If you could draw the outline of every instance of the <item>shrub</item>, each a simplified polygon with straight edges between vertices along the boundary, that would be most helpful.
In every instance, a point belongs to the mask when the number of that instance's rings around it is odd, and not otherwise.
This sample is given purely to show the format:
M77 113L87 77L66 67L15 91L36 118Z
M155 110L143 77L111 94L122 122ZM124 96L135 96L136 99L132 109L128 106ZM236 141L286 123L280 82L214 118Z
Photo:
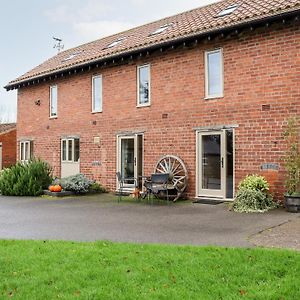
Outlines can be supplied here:
M39 159L33 159L25 164L19 162L15 165L7 169L3 170L0 176L0 190L2 195L15 196L37 196L43 193L43 189L46 189L51 182L51 175L52 171L50 165L46 162Z
M246 213L255 212L265 212L276 207L277 207L277 205L273 200L271 196L266 194L259 190L244 189L240 189L242 190L239 190L236 196L235 200L233 204L233 210L237 212L248 212Z
M107 190L102 186L96 182L94 182L94 184L93 182L89 188L90 193L91 192L98 193L107 193Z
M239 189L233 204L233 210L237 212L265 212L278 206L273 200L272 196L269 192L269 184L263 176L255 175L248 175L240 182L238 187Z
M240 182L238 188L240 189L238 190L247 189L256 191L260 191L266 194L268 194L269 190L269 185L265 178L263 176L255 175L248 175Z
M285 183L287 195L291 195L300 196L300 124L299 119L295 118L288 119L288 125L286 130L284 133L284 137L287 144L287 151L284 158L285 164L285 168L287 172L287 177Z
M77 194L86 193L88 192L90 187L94 182L86 177L82 174L79 174L75 175L64 178L61 179L61 185L64 190L71 191Z

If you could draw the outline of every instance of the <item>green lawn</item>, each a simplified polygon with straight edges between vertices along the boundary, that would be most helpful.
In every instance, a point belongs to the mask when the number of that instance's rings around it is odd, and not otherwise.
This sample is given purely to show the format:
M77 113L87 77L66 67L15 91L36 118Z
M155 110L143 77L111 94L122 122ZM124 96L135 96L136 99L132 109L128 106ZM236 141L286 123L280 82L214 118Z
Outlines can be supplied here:
M115 299L257 299L300 299L300 253L286 250L250 249L231 249L212 247L172 246L150 245L120 244L106 242L84 243L37 241L0 241L0 299Z

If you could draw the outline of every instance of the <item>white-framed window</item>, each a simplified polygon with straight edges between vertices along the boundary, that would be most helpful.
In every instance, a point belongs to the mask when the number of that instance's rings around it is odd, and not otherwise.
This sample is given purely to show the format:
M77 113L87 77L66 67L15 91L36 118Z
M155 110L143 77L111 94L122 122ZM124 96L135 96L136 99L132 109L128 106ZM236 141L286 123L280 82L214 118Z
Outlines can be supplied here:
M61 158L62 162L79 162L80 156L80 142L79 138L67 138L61 140Z
M102 75L92 76L92 112L102 112Z
M28 162L33 156L33 142L31 141L20 141L20 161L24 163Z
M205 54L205 99L218 98L223 97L224 91L224 77L223 54L223 49L218 49L211 51L206 51Z
M58 99L58 90L57 85L52 85L54 86L50 86L50 118L54 118L57 117L57 113Z
M146 65L138 66L137 69L137 106L139 107L144 106L148 106L150 105L151 93L151 76L150 65L148 64Z

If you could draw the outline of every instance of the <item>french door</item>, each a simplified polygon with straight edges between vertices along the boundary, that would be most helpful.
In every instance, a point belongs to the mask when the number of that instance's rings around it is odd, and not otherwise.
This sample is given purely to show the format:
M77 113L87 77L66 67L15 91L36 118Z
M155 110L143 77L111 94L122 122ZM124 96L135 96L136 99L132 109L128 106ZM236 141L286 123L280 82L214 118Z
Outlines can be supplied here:
M199 132L197 137L198 149L198 169L197 196L201 197L224 198L233 199L233 177L234 153L233 134L232 130L223 130L221 131Z
M142 183L143 167L143 134L134 134L136 135L124 136L118 136L117 163L117 171L121 173L121 176L125 179L127 179L124 187L130 190L135 188L135 181L130 179L135 178L137 181L140 188Z

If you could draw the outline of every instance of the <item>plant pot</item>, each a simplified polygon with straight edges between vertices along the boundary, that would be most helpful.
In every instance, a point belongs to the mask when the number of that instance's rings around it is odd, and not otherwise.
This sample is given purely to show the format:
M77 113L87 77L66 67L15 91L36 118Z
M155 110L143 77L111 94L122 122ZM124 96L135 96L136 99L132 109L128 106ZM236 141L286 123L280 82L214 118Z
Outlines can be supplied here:
M285 207L288 212L292 212L295 213L300 212L300 195L296 196L285 196Z

